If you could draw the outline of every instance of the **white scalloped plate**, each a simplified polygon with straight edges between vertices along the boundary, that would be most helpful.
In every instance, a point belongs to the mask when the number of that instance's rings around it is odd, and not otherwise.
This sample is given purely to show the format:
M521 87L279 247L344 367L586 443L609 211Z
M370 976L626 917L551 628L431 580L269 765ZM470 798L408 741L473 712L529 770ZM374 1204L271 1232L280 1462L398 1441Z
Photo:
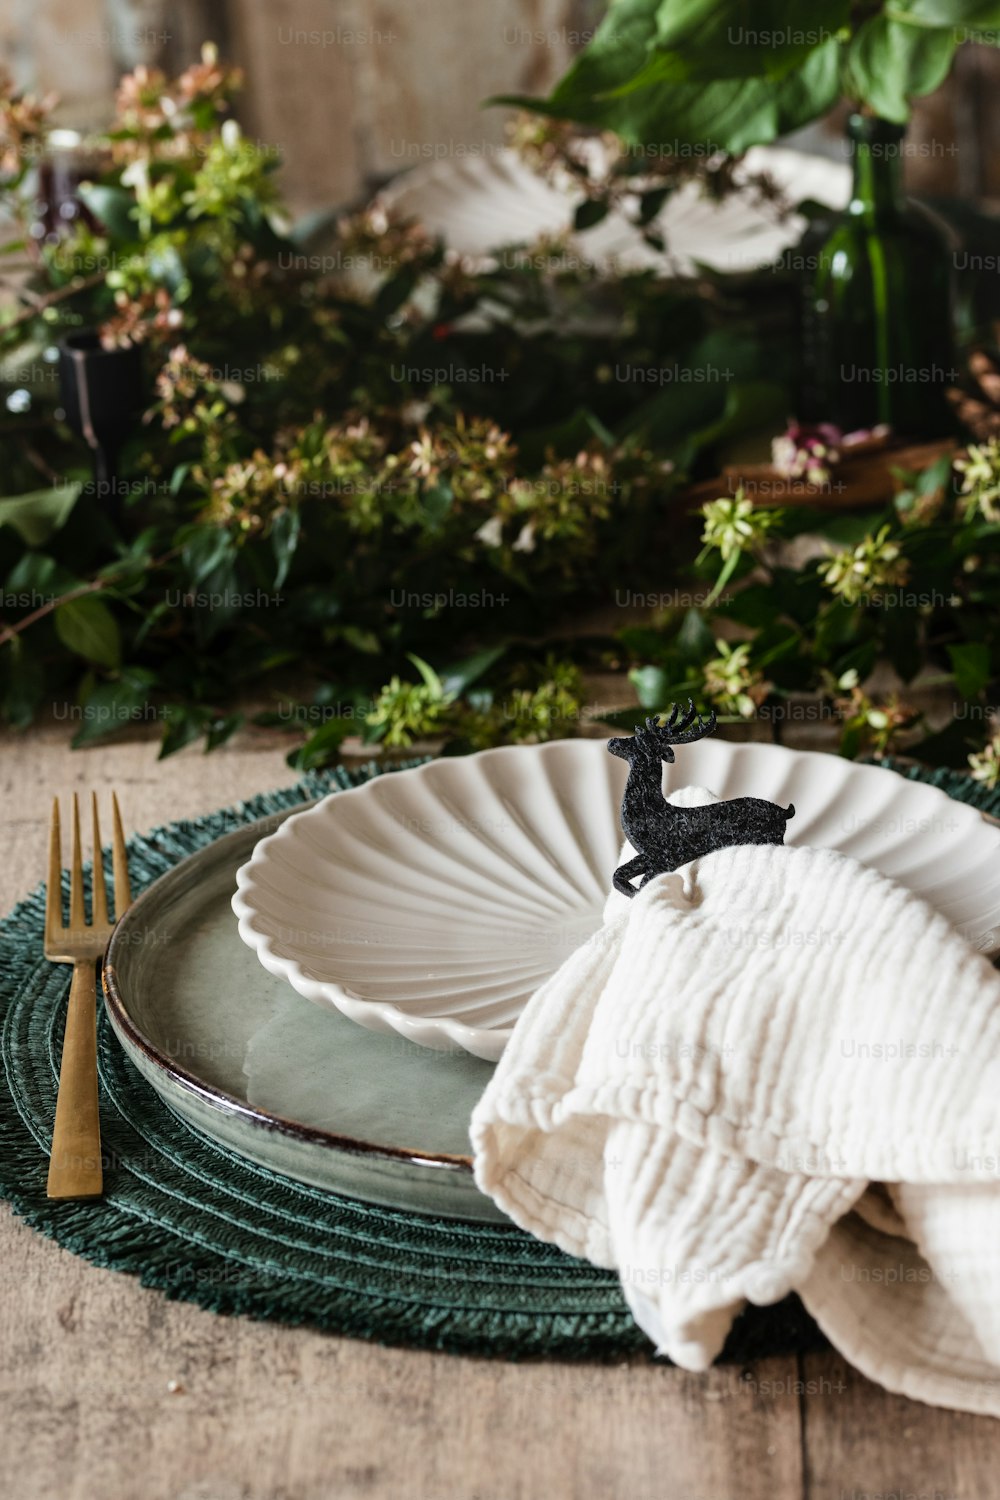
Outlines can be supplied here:
M606 752L604 740L574 740L529 747L506 747L379 777L355 789L336 793L289 819L260 843L238 873L233 905L241 936L266 968L314 1003L332 1006L354 1021L439 1050L464 1050L489 1061L498 1058L527 999L552 971L599 927L622 841L617 817L627 766ZM940 910L983 952L1000 949L1000 828L939 790L889 771L818 753L708 739L685 749L664 776L667 793L689 783L708 786L725 798L751 794L797 808L787 842L840 850L898 880Z
M416 218L451 249L478 261L512 245L534 245L543 235L566 241L567 251L598 267L615 268L620 272L651 269L665 275L693 275L700 263L725 272L744 272L771 264L799 242L807 221L795 212L782 219L772 208L760 206L748 192L737 192L718 203L708 199L694 182L672 193L654 224L667 246L665 254L652 249L625 214L613 210L597 225L581 233L572 232L573 215L580 198L580 186L567 175L563 184L546 181L511 150L500 150L486 157L463 157L422 164L396 178L379 194L385 206L404 216ZM810 198L840 209L849 199L851 174L847 163L781 147L755 147L746 155L740 177L767 170L793 204Z

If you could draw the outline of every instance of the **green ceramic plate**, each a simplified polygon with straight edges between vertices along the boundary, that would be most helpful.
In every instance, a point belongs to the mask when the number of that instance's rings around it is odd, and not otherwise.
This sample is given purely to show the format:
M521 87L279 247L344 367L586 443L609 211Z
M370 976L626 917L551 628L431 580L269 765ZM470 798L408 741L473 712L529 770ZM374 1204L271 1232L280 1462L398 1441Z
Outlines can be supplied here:
M105 999L112 1026L131 1060L175 1113L209 1138L277 1172L344 1195L429 1214L495 1221L504 1217L474 1186L467 1123L493 1067L464 1053L436 1053L395 1036L367 1031L335 1012L307 1003L285 981L271 977L241 940L230 904L237 871L262 836L273 831L281 819L272 817L227 835L180 863L138 897L114 931L103 968Z

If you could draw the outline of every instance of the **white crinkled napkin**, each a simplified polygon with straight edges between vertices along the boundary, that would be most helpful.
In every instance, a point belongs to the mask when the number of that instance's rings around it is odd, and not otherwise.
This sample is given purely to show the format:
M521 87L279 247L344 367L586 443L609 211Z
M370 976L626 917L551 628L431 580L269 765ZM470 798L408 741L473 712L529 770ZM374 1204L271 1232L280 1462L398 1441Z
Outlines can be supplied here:
M517 1224L571 1253L617 1270L634 1317L663 1353L688 1369L703 1369L717 1356L743 1303L771 1304L796 1289L841 1353L888 1388L945 1406L1000 1413L1000 975L939 914L896 883L833 851L779 846L742 846L718 851L649 883L633 900L612 894L602 927L531 999L471 1120L477 1182ZM690 788L669 800L691 804L718 799Z

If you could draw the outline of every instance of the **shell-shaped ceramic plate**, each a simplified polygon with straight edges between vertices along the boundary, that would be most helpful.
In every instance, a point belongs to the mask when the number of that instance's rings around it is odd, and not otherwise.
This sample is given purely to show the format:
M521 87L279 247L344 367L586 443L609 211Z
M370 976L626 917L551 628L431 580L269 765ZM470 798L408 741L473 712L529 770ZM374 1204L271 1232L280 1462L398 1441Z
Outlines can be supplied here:
M376 778L353 790L338 792L291 818L258 844L238 873L233 903L242 937L266 968L312 1002L335 1007L356 1022L440 1050L464 1050L489 1061L498 1058L520 1012L538 986L599 927L621 845L619 809L627 766L607 753L604 740L574 740L529 747L505 747ZM1000 948L1000 828L928 784L824 754L707 739L684 749L664 773L666 793L690 783L709 787L724 798L753 795L797 808L786 842L839 850L901 882L943 913L985 953Z
M461 157L419 166L395 179L380 194L385 206L406 217L414 217L452 249L474 259L492 256L510 245L533 245L543 236L565 241L566 251L597 267L628 271L654 270L666 275L694 275L699 264L725 272L743 272L771 264L799 242L807 221L796 213L780 216L773 207L760 204L749 191L738 192L717 203L707 198L696 183L688 183L670 195L654 226L665 242L666 252L654 251L625 214L613 210L599 224L580 234L572 232L573 216L580 197L579 184L567 177L564 183L546 181L511 150L499 150L487 157ZM848 201L851 173L846 163L785 148L758 147L749 152L741 169L744 178L766 170L792 204L812 198L838 209Z

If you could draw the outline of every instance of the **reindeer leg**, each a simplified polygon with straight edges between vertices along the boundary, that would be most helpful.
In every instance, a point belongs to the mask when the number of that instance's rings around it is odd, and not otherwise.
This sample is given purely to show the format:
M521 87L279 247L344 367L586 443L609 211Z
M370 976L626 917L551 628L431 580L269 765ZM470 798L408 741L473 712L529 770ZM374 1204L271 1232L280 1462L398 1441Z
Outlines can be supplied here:
M620 893L630 898L635 897L636 889L630 882L635 876L645 872L645 857L640 855L615 870L613 878L613 886Z

